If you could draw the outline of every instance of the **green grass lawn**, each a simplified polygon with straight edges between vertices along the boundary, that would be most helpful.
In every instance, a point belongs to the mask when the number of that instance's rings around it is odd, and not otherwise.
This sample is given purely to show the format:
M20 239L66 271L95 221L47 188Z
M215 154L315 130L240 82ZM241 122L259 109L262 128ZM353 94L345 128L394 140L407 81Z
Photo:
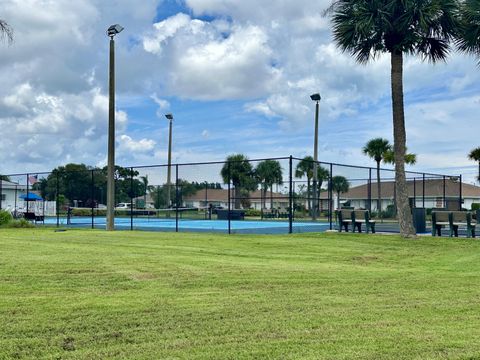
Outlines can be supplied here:
M480 241L475 239L425 238L403 240L396 236L337 234L309 234L281 236L190 234L69 230L55 233L53 229L0 229L0 359L20 358L83 359L129 358L134 359L239 359L243 358L300 359L385 359L456 359L480 358Z

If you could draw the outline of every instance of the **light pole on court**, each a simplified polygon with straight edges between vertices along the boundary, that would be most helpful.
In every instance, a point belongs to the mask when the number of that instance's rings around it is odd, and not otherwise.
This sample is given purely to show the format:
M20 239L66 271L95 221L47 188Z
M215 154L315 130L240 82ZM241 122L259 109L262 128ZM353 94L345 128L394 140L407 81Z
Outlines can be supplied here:
M109 112L108 135L108 149L107 172L107 213L106 230L113 231L114 229L115 186L114 180L115 164L115 67L114 40L114 36L122 31L123 27L117 24L108 27L107 34L110 38L109 69Z
M172 141L172 131L173 115L170 113L165 115L169 122L169 132L168 153L168 158L167 179L167 207L169 207L170 209L171 203L171 163Z
M317 197L318 171L318 126L319 108L319 104L321 97L319 93L317 93L310 96L312 100L316 102L315 119L314 145L314 154L313 159L314 157L313 172L313 206L312 219L316 221L317 215L317 210L318 206L317 204L318 200Z

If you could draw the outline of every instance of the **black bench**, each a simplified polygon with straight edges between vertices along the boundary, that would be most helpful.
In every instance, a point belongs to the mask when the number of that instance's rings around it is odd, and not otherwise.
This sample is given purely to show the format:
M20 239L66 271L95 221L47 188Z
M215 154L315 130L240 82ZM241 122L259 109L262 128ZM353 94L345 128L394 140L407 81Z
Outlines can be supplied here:
M432 236L436 235L441 236L441 232L442 228L448 226L449 230L449 236L452 237L453 236L458 237L458 231L459 227L465 228L466 230L467 237L475 237L475 230L476 222L472 219L472 215L470 212L462 211L432 211Z
M355 227L357 227L359 233L363 232L361 228L362 224L365 224L366 232L368 234L370 230L373 233L375 233L375 224L376 222L370 218L370 214L368 210L355 210L352 217L354 222L353 232L355 232Z

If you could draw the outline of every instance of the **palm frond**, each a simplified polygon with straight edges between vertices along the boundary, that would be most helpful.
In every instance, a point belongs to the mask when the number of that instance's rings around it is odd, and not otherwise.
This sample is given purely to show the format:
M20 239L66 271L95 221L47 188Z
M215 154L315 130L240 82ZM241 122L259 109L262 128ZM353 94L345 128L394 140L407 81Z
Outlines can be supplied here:
M10 45L13 41L13 30L11 26L5 21L1 19L0 20L0 39L2 40L6 40Z
M457 34L455 44L459 50L465 53L471 54L479 58L478 64L480 67L480 2L477 0L465 0L462 4L460 11L460 16L459 33Z

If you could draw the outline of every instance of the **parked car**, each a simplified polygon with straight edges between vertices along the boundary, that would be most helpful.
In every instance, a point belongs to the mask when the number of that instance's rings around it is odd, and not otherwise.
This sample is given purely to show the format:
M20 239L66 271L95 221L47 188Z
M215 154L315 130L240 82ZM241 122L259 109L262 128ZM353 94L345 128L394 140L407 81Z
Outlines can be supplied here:
M131 209L131 205L133 204L130 203L120 203L116 205L115 210L129 210Z

